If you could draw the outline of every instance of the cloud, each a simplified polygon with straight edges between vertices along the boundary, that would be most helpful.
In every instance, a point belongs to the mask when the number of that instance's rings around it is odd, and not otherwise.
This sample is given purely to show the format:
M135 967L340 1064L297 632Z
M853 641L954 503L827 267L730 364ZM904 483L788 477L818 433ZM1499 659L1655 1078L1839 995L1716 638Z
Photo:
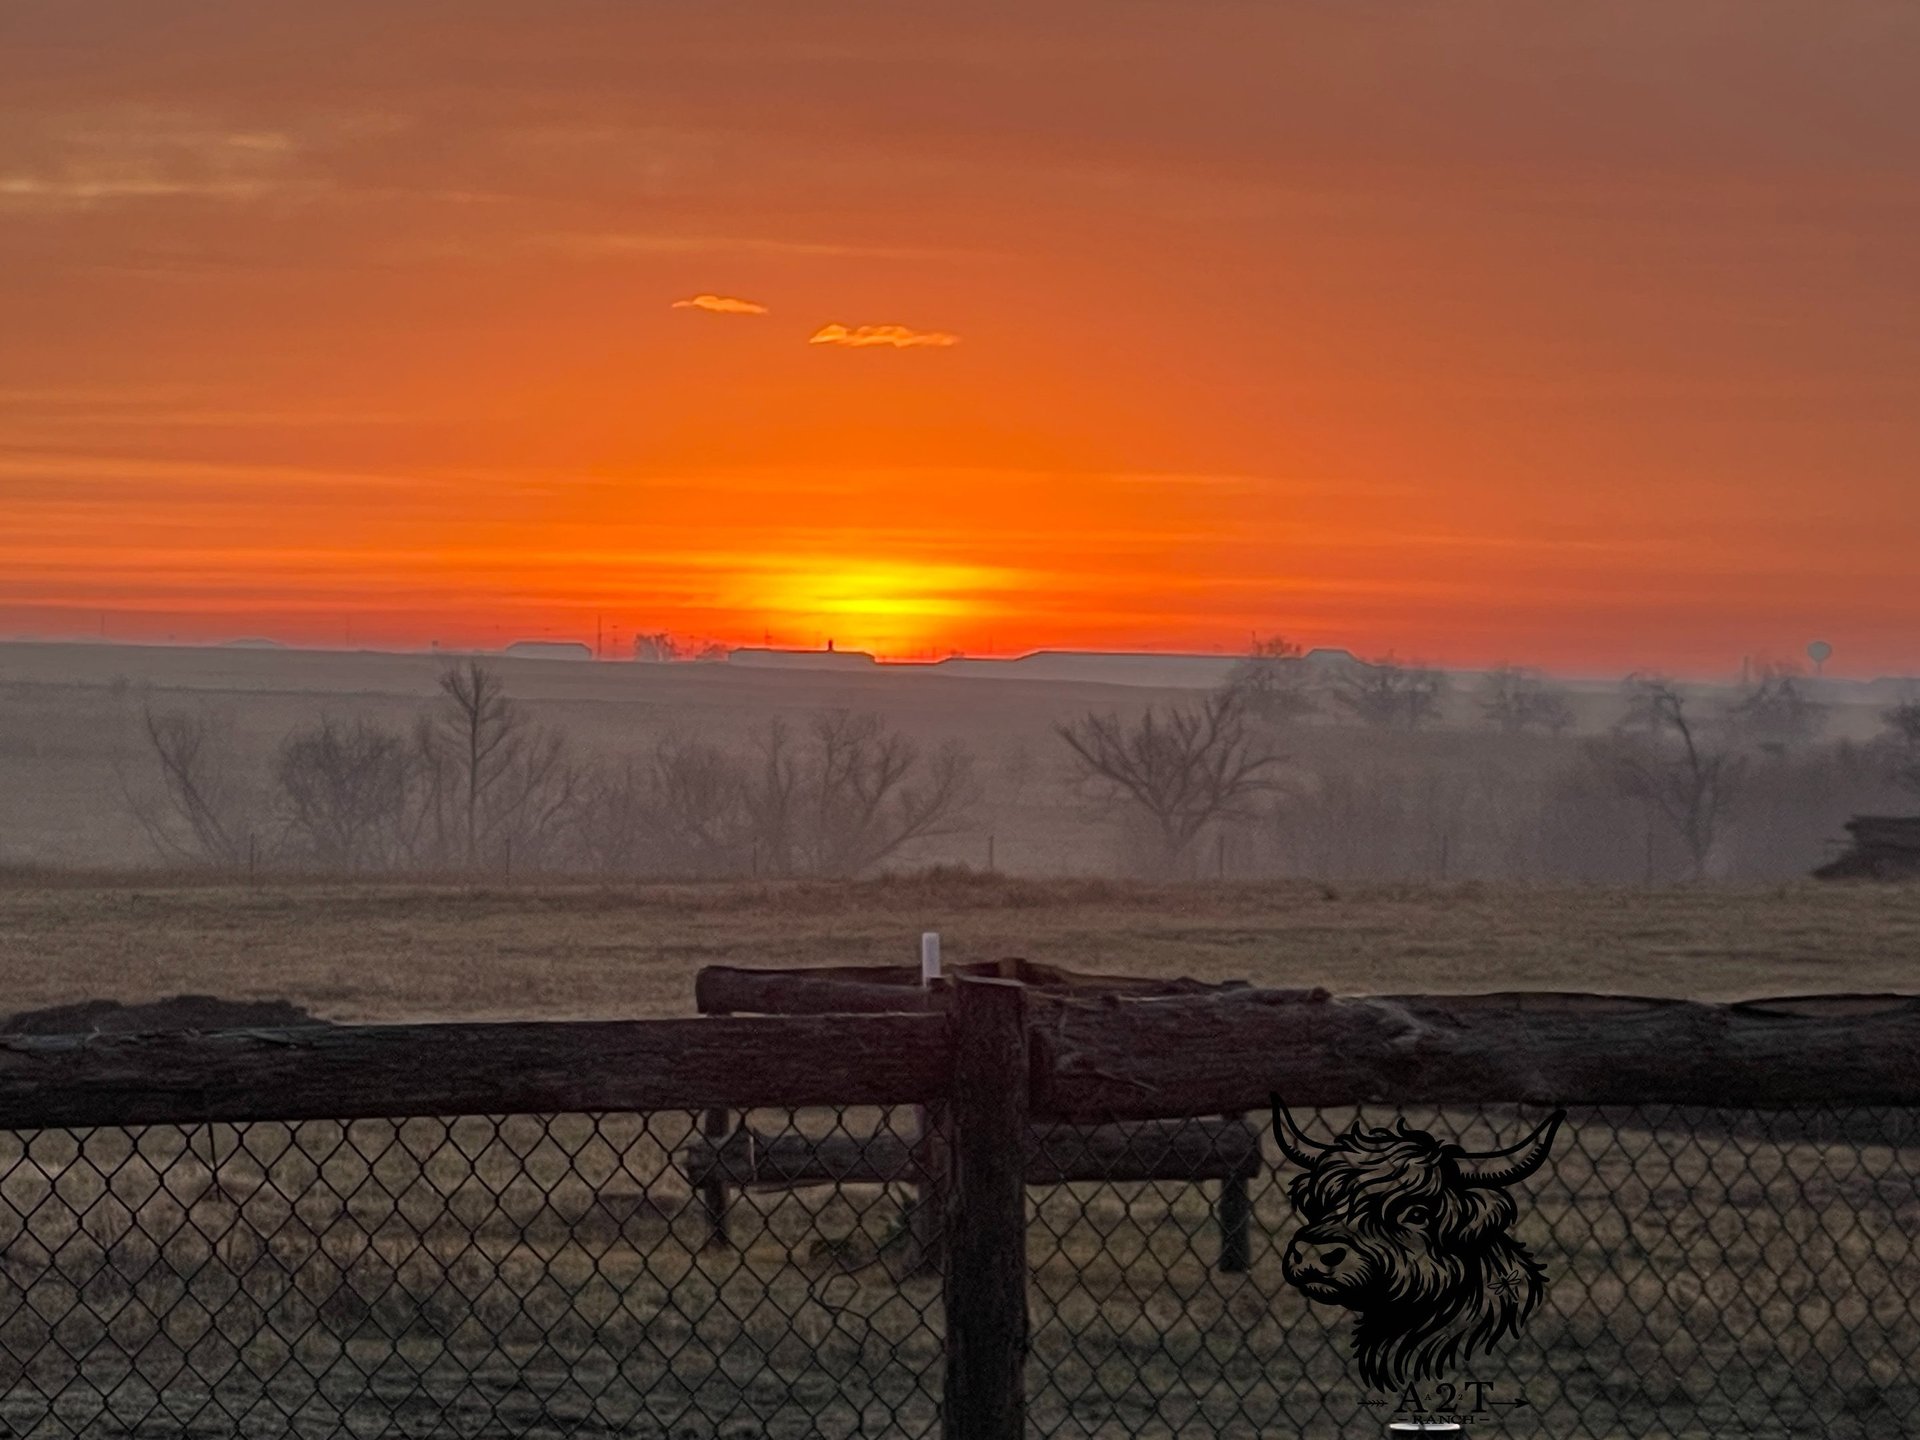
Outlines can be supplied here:
M767 306L740 298L702 293L693 297L672 302L671 308L690 308L717 314L738 315L763 315L769 313Z
M934 331L916 331L900 325L866 325L851 327L836 323L825 325L810 338L809 344L861 348L879 346L898 348L949 347L960 343L960 337L950 333Z

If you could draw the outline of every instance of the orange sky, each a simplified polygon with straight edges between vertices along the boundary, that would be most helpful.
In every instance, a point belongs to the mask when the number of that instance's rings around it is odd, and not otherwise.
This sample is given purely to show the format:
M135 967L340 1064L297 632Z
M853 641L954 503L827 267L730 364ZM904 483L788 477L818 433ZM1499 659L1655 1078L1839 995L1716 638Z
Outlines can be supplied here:
M1057 646L1234 649L1253 631L1449 663L1523 659L1570 671L1723 671L1827 637L1843 673L1920 672L1920 86L1920 8L1898 0L1624 0L1601 7L1476 0L1417 6L1302 0L1068 0L961 7L410 0L265 7L243 0L16 0L0 32L0 633L452 644L662 628L716 639L871 647L890 655Z

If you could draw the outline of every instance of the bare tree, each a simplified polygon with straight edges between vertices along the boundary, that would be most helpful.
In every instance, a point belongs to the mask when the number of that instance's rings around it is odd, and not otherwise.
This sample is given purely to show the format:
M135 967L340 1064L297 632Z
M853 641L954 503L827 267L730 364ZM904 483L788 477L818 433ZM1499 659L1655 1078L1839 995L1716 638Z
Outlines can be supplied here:
M671 634L665 631L635 634L632 644L634 660L644 662L669 662L681 657L683 649Z
M961 830L975 797L972 756L952 741L925 757L910 739L885 727L877 715L836 710L813 717L802 767L801 851L812 874L851 877L884 862L910 843Z
M316 725L292 733L282 742L274 767L279 804L290 844L320 868L347 871L394 866L408 856L408 819L417 759L405 736L362 719L349 726L324 717Z
M1827 721L1827 708L1811 697L1803 679L1788 667L1766 666L1757 671L1740 689L1725 709L1729 728L1742 739L1760 747L1778 750L1804 745L1817 737Z
M655 747L650 766L649 821L661 871L713 876L739 873L745 869L746 852L751 843L745 768L738 758L707 742L668 736Z
M1881 744L1887 754L1892 778L1901 788L1920 796L1920 699L1905 701L1890 708L1882 714L1883 729Z
M149 706L142 711L143 733L158 770L160 797L157 801L136 795L123 776L122 789L137 820L159 852L170 859L234 867L250 861L258 839L254 795L236 774L232 727L206 711L157 711Z
M463 843L462 858L470 869L480 863L488 809L496 790L519 758L523 743L524 717L507 697L502 678L475 659L445 670L438 683L444 699L437 728L454 766Z
M783 717L775 716L756 734L745 791L754 872L784 877L795 873L802 780L801 765L791 728Z
M1334 677L1332 695L1335 703L1360 722L1377 727L1416 730L1437 717L1448 688L1447 677L1439 670L1417 666L1404 666L1390 659L1353 666L1339 671Z
M468 868L540 868L554 862L572 826L574 808L580 801L583 777L561 734L535 727L506 695L502 678L475 660L445 671L441 679L442 703L419 738L436 773L423 788L431 795L432 823L425 829L453 842L459 862Z
M716 876L738 874L852 876L882 864L916 841L952 833L964 825L976 793L971 756L955 744L927 753L870 715L836 711L815 716L802 731L778 716L759 731L745 753L679 735L662 738L647 757L595 775L586 783L575 814L578 845L592 864L606 872Z
M1317 677L1303 656L1301 647L1278 636L1256 641L1250 654L1236 663L1223 686L1238 701L1250 717L1277 723L1290 723L1315 713L1319 708Z
M1477 688L1475 697L1485 721L1505 735L1516 735L1537 729L1556 735L1564 733L1573 723L1574 715L1565 690L1553 684L1538 670L1516 666L1502 666L1487 673Z
M1623 793L1642 802L1670 826L1686 850L1692 879L1702 878L1726 822L1738 801L1748 764L1723 735L1717 735L1688 710L1688 699L1676 684L1662 677L1635 675L1626 682L1627 713L1611 739L1596 746L1595 756Z
M660 740L644 759L629 758L620 765L583 775L571 815L575 844L589 865L600 872L668 876L718 876L743 873L750 839L742 760L711 744L670 735Z
M574 832L578 852L589 868L604 875L642 874L652 832L653 814L641 765L630 759L616 767L604 768L583 778L580 800L574 814Z
M496 854L503 869L548 870L562 862L575 808L581 796L582 769L575 761L563 732L530 726L500 784L496 786L487 826L490 854Z
M1160 863L1170 868L1184 863L1197 838L1211 825L1243 816L1250 800L1272 786L1267 774L1279 762L1249 735L1245 708L1231 692L1218 692L1196 703L1159 709L1151 706L1131 725L1112 713L1089 712L1079 720L1055 726L1083 777L1108 799L1147 817L1156 832Z

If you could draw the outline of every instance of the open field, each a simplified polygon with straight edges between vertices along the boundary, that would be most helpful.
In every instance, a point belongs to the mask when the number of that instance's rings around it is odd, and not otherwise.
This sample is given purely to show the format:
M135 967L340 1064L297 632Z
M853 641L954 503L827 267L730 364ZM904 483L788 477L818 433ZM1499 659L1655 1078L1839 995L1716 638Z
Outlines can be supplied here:
M712 1252L679 1158L699 1117L668 1113L0 1133L0 1422L25 1435L627 1434L694 1437L935 1433L942 1340L940 1281L902 1263L910 1191L872 1186L749 1192L733 1202L737 1251ZM846 884L471 887L442 884L239 883L207 877L12 873L0 877L0 972L15 1010L102 996L137 1001L185 991L293 1000L333 1020L684 1015L700 964L901 961L936 927L953 961L1018 953L1079 967L1381 992L1552 987L1718 997L1842 989L1908 989L1920 941L1920 888L1843 885L1643 889L1040 881L939 872ZM1579 1111L1551 1168L1534 1182L1517 1231L1549 1269L1548 1301L1521 1338L1472 1373L1529 1402L1487 1431L1625 1437L1897 1433L1914 1418L1915 1144L1911 1112L1724 1114L1653 1109ZM1273 1153L1253 1189L1253 1269L1220 1274L1212 1188L1169 1181L1032 1188L1030 1416L1037 1433L1083 1436L1349 1434L1378 1420L1353 1382L1343 1313L1307 1303L1281 1276L1280 1254L1297 1225ZM755 1126L864 1135L907 1114L758 1112ZM1411 1118L1481 1148L1511 1136L1520 1116L1467 1110Z
M0 860L83 867L151 865L156 854L130 814L126 792L149 778L151 760L139 731L142 709L204 711L228 721L235 770L262 773L283 736L324 716L370 720L402 729L433 702L447 656L0 644ZM534 722L564 732L582 758L611 760L641 752L666 735L688 735L735 744L773 716L797 719L835 707L873 713L924 745L960 740L975 753L989 791L968 833L922 857L983 861L988 833L996 834L999 864L1038 871L1099 870L1106 859L1097 828L1062 802L1050 758L1053 721L1090 707L1133 707L1184 696L1185 692L1074 682L983 681L894 671L826 674L705 664L599 665L489 657L511 695Z
M754 1191L732 1201L733 1248L713 1250L677 1158L698 1117L668 1113L50 1132L0 1141L0 1418L15 1435L477 1435L812 1436L936 1434L943 1332L941 1281L903 1253L912 1189L866 1185ZM1915 1163L1911 1115L1864 1111L1839 1145L1819 1116L1729 1117L1659 1108L1579 1112L1552 1168L1532 1182L1517 1234L1547 1266L1546 1302L1522 1334L1470 1368L1510 1410L1480 1417L1492 1434L1676 1437L1900 1434L1915 1417ZM1297 1223L1285 1195L1288 1167L1274 1153L1253 1191L1251 1270L1221 1274L1211 1187L1179 1182L1090 1182L1030 1189L1031 1429L1041 1435L1352 1435L1368 1425L1340 1310L1308 1303L1282 1277L1281 1252ZM1484 1148L1522 1124L1511 1113L1415 1113L1413 1122ZM808 1132L869 1136L889 1122L872 1112L808 1110L792 1120ZM1350 1114L1328 1112L1307 1123L1338 1128Z
M1136 718L1146 707L1194 702L1200 691L1068 679L974 678L900 666L835 672L720 664L596 664L486 657L528 724L560 737L581 799L673 744L696 739L741 763L773 720L800 734L831 710L866 715L928 756L951 744L970 757L967 801L939 827L868 870L957 863L1031 877L1170 872L1164 857L1142 855L1139 832L1083 785L1055 726L1100 711ZM1257 745L1278 759L1256 801L1196 839L1174 870L1217 878L1301 877L1381 881L1469 879L1631 884L1692 873L1673 828L1626 794L1587 751L1624 713L1616 686L1594 682L1566 691L1574 726L1565 734L1501 734L1487 725L1468 682L1459 684L1427 727L1360 726L1326 698L1308 719L1258 725ZM304 862L275 767L287 738L325 721L406 737L442 703L436 687L450 656L0 643L0 864L127 870L165 862L137 811L165 817L159 767L144 728L147 713L209 726L226 821L268 869L299 870ZM1747 787L1717 843L1707 873L1733 882L1795 879L1829 858L1854 813L1895 813L1912 804L1865 751L1898 687L1836 686L1824 690L1820 741L1777 753L1755 752ZM764 873L741 852L719 868L689 869L678 851L640 863L609 859L590 845L579 805L558 825L549 868L564 873L740 875ZM1695 697L1704 715L1727 696Z
M871 1186L754 1192L734 1199L735 1252L712 1252L678 1157L699 1117L664 1113L0 1133L0 1425L30 1435L624 1434L717 1437L932 1433L943 1344L940 1281L899 1263L911 1191ZM1004 876L945 867L851 882L467 883L138 871L140 847L95 845L125 828L115 769L148 680L22 681L0 693L0 846L0 978L10 1013L102 997L137 1003L185 992L292 1001L332 1021L687 1015L700 965L907 962L932 928L952 962L1020 955L1079 968L1381 993L1555 988L1711 998L1916 988L1920 887L1747 883L1671 886L1280 880L1155 884L1045 874L1103 868L1105 831L1044 776L1009 789L1007 757L1043 743L1062 704L1144 704L1151 693L878 677L850 698L843 679L673 674L658 693L532 697L540 716L608 747L680 724L718 731L750 724L775 685L787 702L867 704L922 739L965 738L987 756ZM1914 1421L1915 1139L1910 1111L1763 1116L1617 1110L1577 1112L1556 1162L1533 1183L1517 1231L1549 1269L1549 1300L1519 1341L1475 1371L1530 1401L1488 1431L1599 1437L1898 1433ZM1343 1314L1306 1303L1279 1272L1295 1219L1272 1153L1253 1190L1253 1269L1220 1274L1211 1190L1171 1181L1030 1189L1033 1427L1066 1436L1345 1434L1379 1427L1353 1383ZM217 690L259 748L324 705L399 720L432 693L429 662L385 657L384 680L345 657L278 691L203 656L168 684ZM1413 1119L1482 1147L1510 1135L1519 1116L1465 1111ZM865 1135L879 1116L821 1110L790 1123ZM551 684L639 686L639 666L610 677L550 665ZM1420 763L1457 746L1463 774L1485 761L1464 732L1435 738ZM1320 728L1296 738L1303 749L1371 739Z
M950 961L1022 956L1076 967L1384 993L1550 988L1721 998L1839 990L1908 991L1920 983L1920 888L1853 884L1639 889L1273 884L1136 885L1112 881L1044 881L937 873L860 882L495 888L398 884L239 884L192 879L12 875L0 880L0 977L12 1011L99 997L135 1002L191 991L243 999L288 998L332 1020L639 1017L689 1013L694 972L703 964L903 963L912 960L921 930L939 929Z

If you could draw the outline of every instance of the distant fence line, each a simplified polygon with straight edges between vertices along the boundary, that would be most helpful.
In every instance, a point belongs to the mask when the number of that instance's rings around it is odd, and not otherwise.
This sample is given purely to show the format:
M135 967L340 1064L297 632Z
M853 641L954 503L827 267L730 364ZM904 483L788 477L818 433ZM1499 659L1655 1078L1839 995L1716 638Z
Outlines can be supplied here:
M1579 1110L1550 1234L1595 1310L1561 1317L1569 1335L1633 1305L1665 1339L1620 1337L1620 1362L1675 1366L1673 1346L1733 1344L1771 1387L1840 1329L1864 1358L1848 1406L1920 1406L1888 1376L1920 1360L1912 1316L1780 1308L1768 1285L1799 1295L1801 1256L1779 1254L1717 1299L1718 1314L1752 1314L1747 1331L1708 1343L1687 1273L1714 1291L1712 1256L1835 1230L1836 1264L1870 1297L1913 1292L1912 1185L1920 1092L1920 997L1818 996L1727 1005L1552 993L1354 998L1248 989L1195 997L1077 1000L985 975L938 984L922 1010L652 1021L358 1026L0 1039L0 1130L18 1137L0 1168L0 1420L19 1434L73 1435L107 1417L273 1417L297 1433L369 1432L320 1381L348 1362L394 1376L390 1423L412 1433L468 1433L466 1412L530 1433L576 1433L678 1398L683 1418L851 1415L843 1424L1006 1440L1029 1429L1122 1434L1153 1406L1167 1424L1259 1429L1313 1398L1307 1432L1386 1413L1335 1409L1339 1326L1278 1286L1274 1233L1289 1223L1276 1186L1247 1194L1236 1118L1281 1092L1300 1109L1409 1108L1514 1139L1515 1105ZM722 1258L693 1201L716 1174L764 1184L755 1149L877 1167L839 1186L803 1170L806 1195L756 1193ZM1578 1375L1550 1357L1535 1367L1536 1410L1561 1406L1593 1435L1655 1433L1670 1409L1611 1400L1603 1427ZM1134 1142L1062 1138L1062 1128L1163 1122L1167 1164L1224 1189L1216 1205L1155 1189ZM166 1305L228 1317L167 1370L152 1360ZM1617 1227L1641 1249L1684 1248L1674 1272L1633 1268L1593 1237ZM1255 1417L1231 1376L1235 1344L1258 1359L1274 1411ZM824 1109L829 1114L716 1136L702 1116ZM1144 1274L1162 1298L1120 1323ZM1189 1394L1200 1361L1223 1368L1219 1389ZM913 1248L937 1220L937 1264ZM1646 1204L1624 1215L1617 1195L1638 1183ZM904 1106L924 1113L904 1131L890 1117ZM1783 1160L1760 1166L1745 1136ZM193 1288L222 1283L217 1307Z

